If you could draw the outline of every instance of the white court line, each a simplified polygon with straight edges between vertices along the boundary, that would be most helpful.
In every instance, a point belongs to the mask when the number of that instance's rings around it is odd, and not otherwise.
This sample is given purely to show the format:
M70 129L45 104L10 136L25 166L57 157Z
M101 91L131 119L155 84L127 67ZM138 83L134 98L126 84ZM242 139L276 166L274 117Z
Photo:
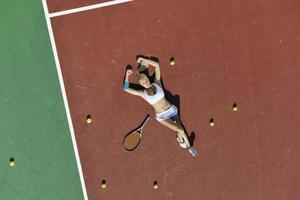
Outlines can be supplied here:
M80 160L75 135L70 112L66 93L62 74L59 60L56 46L53 32L51 23L47 4L46 0L43 0L44 13L45 15L46 20L50 38L51 43L55 61L59 80L62 94L64 102L66 114L67 116L69 127L72 140L73 146L74 151L80 178L81 184L82 189L84 197L85 200L88 200L88 198L85 183Z
M64 103L69 126L74 151L76 160L81 183L81 185L84 197L84 200L88 200L88 197L85 183L81 164L75 135L71 116L68 102L65 88L62 73L58 55L54 36L50 19L51 17L55 17L69 14L79 12L85 11L89 10L118 4L132 1L134 0L118 0L107 2L79 8L64 11L53 13L50 14L48 8L47 4L47 0L42 0L43 4L44 12L48 29L50 39L54 57L58 75L59 80Z
M49 16L50 18L59 16L66 15L79 12L85 11L98 8L105 7L118 4L134 1L132 0L116 0L112 1L96 4L88 6L81 7L79 8L71 9L63 11L53 13L49 13Z

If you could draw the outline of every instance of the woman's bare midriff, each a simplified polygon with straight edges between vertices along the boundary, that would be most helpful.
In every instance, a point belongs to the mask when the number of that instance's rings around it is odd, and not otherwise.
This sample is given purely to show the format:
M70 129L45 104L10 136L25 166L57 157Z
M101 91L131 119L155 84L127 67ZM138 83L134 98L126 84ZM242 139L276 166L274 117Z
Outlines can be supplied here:
M156 103L152 105L154 109L156 114L161 113L165 111L173 105L168 101L167 102L166 98L163 98L161 99Z

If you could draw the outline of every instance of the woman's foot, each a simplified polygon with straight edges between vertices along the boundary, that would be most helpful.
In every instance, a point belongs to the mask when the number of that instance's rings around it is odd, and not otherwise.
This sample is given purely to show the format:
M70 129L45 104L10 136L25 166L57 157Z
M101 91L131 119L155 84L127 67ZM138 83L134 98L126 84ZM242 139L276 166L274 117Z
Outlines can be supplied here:
M187 148L187 146L185 142L184 138L180 138L183 140L180 140L177 136L176 138L177 140L180 146L180 147L185 148Z
M198 154L197 150L193 147L189 147L191 148L188 148L189 153L193 156L194 156L194 157L198 155Z

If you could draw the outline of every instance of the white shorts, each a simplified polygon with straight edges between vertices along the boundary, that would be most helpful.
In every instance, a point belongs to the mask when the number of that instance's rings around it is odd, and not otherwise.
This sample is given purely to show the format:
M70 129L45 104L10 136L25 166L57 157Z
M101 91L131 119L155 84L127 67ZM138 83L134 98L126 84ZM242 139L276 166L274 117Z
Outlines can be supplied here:
M175 116L178 114L178 110L176 106L174 105L172 105L169 109L161 113L156 114L156 120L159 121L165 120Z

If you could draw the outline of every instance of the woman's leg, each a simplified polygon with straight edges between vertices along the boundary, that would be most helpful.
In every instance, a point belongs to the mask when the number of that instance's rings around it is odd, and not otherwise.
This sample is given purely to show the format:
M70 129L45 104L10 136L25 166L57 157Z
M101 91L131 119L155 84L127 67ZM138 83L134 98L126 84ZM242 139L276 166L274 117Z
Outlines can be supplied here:
M184 140L188 148L190 147L190 143L186 133L185 132L185 131L182 125L180 124L182 123L177 123L174 121L170 119L166 119L168 120L164 120L160 121L160 123L177 132L177 136L181 142L182 142L184 138Z
M179 116L178 114L170 118L171 120L180 125L183 126Z

